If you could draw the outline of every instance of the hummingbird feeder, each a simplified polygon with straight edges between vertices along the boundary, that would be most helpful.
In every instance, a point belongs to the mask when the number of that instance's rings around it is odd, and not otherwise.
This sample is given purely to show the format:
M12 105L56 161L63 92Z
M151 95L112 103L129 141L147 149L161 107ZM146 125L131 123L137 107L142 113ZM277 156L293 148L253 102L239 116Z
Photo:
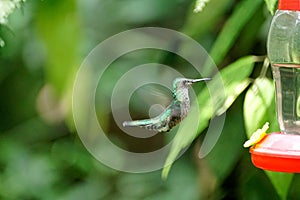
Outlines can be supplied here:
M262 169L266 170L284 172L296 173L300 173L300 136L291 134L279 133L272 133L266 135L261 141L250 148L250 152L252 155L252 161L255 166Z
M278 5L278 9L273 18L270 29L268 39L268 54L272 67L273 76L275 81L276 91L277 116L281 131L280 133L273 133L264 135L260 141L250 148L250 152L252 155L252 162L257 167L265 170L294 173L300 173L300 58L299 48L300 40L299 34L300 20L300 0L279 0Z

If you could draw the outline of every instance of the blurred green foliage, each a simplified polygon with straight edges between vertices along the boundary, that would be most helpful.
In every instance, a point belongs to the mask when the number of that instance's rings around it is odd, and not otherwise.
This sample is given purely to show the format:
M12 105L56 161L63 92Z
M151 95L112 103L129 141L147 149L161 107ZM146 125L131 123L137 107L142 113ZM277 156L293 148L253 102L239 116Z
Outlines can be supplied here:
M265 121L270 121L272 130L277 130L274 101L274 91L272 86L270 68L261 76L263 61L248 55L266 56L265 46L268 28L276 4L275 0L208 0L200 13L193 13L196 1L192 0L109 0L71 0L59 1L55 0L35 1L29 0L12 10L5 23L0 24L0 36L5 42L5 46L0 48L0 186L0 199L121 199L263 199L299 199L300 176L280 173L267 173L253 166L247 149L243 149L242 144L252 132L263 125ZM168 177L165 181L161 179L161 171L144 174L130 174L116 171L103 165L93 158L83 146L76 133L72 119L71 103L72 87L76 71L84 58L98 43L115 34L128 29L146 26L155 26L168 28L183 32L199 42L209 52L221 71L228 97L215 110L203 109L204 121L199 125L197 133L192 135L177 134L174 139L179 141L178 146L173 146L168 159L174 160L181 149L192 143L188 151L170 167L164 169ZM171 54L158 51L149 50L131 53L123 62L113 64L112 68L107 71L109 82L101 86L107 90L102 101L109 101L110 90L123 72L131 66L152 62L161 62L189 74L193 73L184 69L185 61ZM119 142L122 147L142 152L164 144L171 136L160 135L145 144L128 140L116 126L108 107L101 108L106 119L103 123L110 133L111 138ZM203 136L199 134L205 132L208 122L216 113L221 114L226 111L226 119L222 134L212 152L202 160L197 156ZM149 108L133 98L132 108L134 116L145 116ZM196 89L200 105L204 108L210 104L206 91ZM162 102L171 95L164 92L164 96L158 99ZM143 95L152 95L145 87ZM4 7L0 7L0 17L3 16ZM120 71L119 64L125 65Z

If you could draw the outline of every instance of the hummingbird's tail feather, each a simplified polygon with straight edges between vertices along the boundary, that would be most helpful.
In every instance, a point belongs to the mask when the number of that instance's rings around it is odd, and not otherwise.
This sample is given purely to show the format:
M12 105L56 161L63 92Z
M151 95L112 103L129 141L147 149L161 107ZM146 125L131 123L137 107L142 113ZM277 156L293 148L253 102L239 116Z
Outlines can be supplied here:
M141 120L129 121L124 121L123 124L124 127L134 127L136 126L150 130L161 132L164 132L169 131L169 126L167 126L167 122L166 119L162 118L159 116L154 118Z
M200 79L190 79L188 80L192 83L194 83L202 81L209 81L213 79L211 78L202 78Z
M150 119L146 119L142 120L128 121L124 121L123 124L124 127L129 127L140 126L144 126L148 125L152 123L152 120Z

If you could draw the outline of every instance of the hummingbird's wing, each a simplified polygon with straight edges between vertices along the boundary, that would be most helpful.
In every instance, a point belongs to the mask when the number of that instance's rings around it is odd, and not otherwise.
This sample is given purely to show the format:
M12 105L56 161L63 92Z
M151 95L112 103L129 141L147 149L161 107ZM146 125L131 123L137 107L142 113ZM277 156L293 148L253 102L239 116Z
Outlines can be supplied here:
M168 108L158 116L153 118L140 120L131 121L127 121L123 122L123 126L126 127L138 126L144 128L149 129L147 130L152 130L160 132L165 132L170 130L169 126L168 125L170 120L171 110L168 106Z

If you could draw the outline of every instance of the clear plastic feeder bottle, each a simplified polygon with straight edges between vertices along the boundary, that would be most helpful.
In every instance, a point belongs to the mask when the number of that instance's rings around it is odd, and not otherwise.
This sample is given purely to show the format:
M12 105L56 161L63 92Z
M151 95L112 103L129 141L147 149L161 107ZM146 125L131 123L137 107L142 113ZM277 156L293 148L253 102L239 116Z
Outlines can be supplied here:
M268 40L267 44L268 54L272 67L273 77L275 81L276 92L277 116L281 131L284 133L295 134L300 134L300 0L279 0L278 5L278 9L273 18L269 32Z

